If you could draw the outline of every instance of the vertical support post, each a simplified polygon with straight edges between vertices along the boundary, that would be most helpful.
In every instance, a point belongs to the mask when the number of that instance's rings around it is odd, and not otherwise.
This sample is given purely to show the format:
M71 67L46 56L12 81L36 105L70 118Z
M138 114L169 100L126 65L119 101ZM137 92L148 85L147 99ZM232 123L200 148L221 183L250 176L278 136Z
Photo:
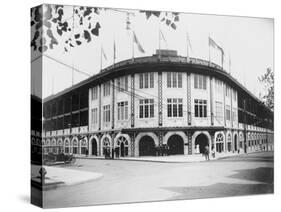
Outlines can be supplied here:
M112 112L112 118L111 123L112 121L111 125L111 128L114 129L115 119L115 82L113 78L112 81L112 110L111 108Z
M163 122L163 108L161 107L163 107L162 103L163 105L162 90L162 72L158 72L158 112L159 110L158 117L158 125L161 126L162 126Z
M134 132L130 135L131 143L131 156L134 157L135 155L135 132Z
M102 123L101 116L101 112L102 114L101 107L101 94L102 96L101 87L102 87L100 83L98 86L99 95L98 96L99 100L98 98L99 104L98 106L99 110L98 108L99 112L98 110L99 118L98 122L99 121L98 125L99 123L99 132L101 129L101 121Z
M243 103L243 108L244 122L244 153L247 153L247 146L248 148L247 143L247 137L246 122L247 124L246 120L247 122L246 117L246 101L244 98Z
M211 124L213 127L214 123L214 119L213 104L213 79L214 78L210 77L210 104L211 118Z
M131 127L133 128L135 124L135 77L133 73L131 76Z
M187 75L187 117L188 125L190 126L192 121L191 110L191 76L189 72Z
M193 149L192 144L192 134L194 134L190 131L187 132L188 142L188 154L191 155L192 155L192 147Z

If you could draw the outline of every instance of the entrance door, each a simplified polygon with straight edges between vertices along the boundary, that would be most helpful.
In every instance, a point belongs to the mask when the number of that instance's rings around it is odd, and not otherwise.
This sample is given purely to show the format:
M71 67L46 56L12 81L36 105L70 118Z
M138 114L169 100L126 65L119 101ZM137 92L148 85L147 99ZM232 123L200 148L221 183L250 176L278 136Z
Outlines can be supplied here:
M169 150L169 154L172 155L180 154L184 154L184 142L181 136L177 135L172 135L168 140L167 145L168 143Z
M91 142L92 146L92 151L91 149L92 153L91 151L92 155L97 155L97 144L96 139L93 138Z
M120 146L121 148L121 157L124 157L125 155L125 146L123 141Z
M152 138L149 136L145 136L141 138L139 142L139 156L155 156L155 146L153 138Z
M205 147L209 145L208 139L206 135L202 134L201 134L197 136L195 142L195 146L196 150L198 146L199 147L198 151L200 152L198 153L204 153L205 151Z

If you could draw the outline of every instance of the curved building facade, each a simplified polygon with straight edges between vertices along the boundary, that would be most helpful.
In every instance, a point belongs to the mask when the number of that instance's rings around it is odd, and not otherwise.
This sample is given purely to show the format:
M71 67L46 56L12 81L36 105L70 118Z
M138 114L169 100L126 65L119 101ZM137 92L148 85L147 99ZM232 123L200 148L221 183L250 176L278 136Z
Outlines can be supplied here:
M177 55L176 51L162 51L161 55L157 54L150 57L145 57L122 61L103 70L98 74L63 91L44 99L43 108L44 123L43 128L43 144L45 153L49 152L84 155L102 156L106 147L121 157L155 156L158 150L160 146L168 146L170 155L180 154L187 155L202 154L206 145L215 150L217 154L240 153L259 151L273 151L273 112L271 111L234 78L217 65L203 60L192 58L188 59Z

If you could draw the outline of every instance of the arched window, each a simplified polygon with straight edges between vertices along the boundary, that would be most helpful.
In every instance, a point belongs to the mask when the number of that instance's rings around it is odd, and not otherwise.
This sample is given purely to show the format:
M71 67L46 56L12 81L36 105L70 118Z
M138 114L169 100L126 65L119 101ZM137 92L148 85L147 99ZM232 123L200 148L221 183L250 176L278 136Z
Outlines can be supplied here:
M117 141L116 146L115 152L117 157L119 156L124 157L124 156L128 156L128 152L129 146L128 140L123 136L120 136Z
M73 154L78 154L78 142L76 138L74 141L73 139Z
M81 140L81 154L87 154L87 141L85 138Z
M217 134L216 139L216 152L219 152L220 153L224 151L224 138L222 133L218 133L220 134Z
M71 152L69 152L70 148L69 150L70 147L70 143L69 140L66 140L65 143L65 153L67 154Z

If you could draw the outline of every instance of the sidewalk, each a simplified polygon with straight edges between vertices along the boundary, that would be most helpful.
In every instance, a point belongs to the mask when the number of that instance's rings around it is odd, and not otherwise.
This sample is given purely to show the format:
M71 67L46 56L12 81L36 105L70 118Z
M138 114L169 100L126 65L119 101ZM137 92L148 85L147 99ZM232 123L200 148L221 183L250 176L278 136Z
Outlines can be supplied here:
M203 154L198 154L194 155L180 155L160 156L152 156L132 157L126 157L114 158L114 160L118 160L137 161L155 162L168 163L181 163L198 162L202 162L206 161L205 158L206 157L201 155ZM230 157L240 155L244 153L237 154L239 153L217 153L215 158L212 158L210 155L210 160L218 160L218 159ZM84 159L98 159L105 160L105 158L100 156L77 156L77 158Z
M50 166L43 166L46 169L47 173L45 177L45 181L44 190L50 188L55 188L58 186L64 186L75 185L87 182L101 178L104 174L99 173L84 171L68 169L69 168L65 168ZM31 165L31 179L36 185L41 184L41 181L39 171L41 167L41 166L35 165Z

